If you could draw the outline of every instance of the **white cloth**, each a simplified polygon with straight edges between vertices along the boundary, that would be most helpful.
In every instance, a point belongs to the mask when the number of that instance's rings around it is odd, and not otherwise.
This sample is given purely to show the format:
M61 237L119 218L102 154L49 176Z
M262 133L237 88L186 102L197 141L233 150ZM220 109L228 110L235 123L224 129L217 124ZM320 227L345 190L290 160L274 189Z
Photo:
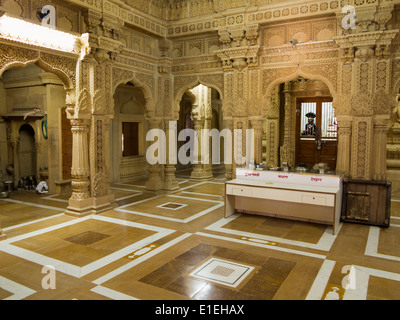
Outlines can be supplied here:
M36 190L38 193L47 193L48 191L48 187L45 181L42 181L37 185Z

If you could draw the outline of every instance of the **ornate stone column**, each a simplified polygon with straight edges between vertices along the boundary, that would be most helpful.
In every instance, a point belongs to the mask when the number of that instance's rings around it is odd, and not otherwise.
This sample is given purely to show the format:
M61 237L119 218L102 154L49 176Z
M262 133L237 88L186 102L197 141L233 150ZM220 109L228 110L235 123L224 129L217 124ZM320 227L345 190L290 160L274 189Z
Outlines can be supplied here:
M374 151L372 157L373 157L372 162L372 180L386 180L386 161L387 147L386 149L387 141L388 126L389 120L389 115L384 115L380 116L377 115L373 117L373 149Z
M5 169L7 165L8 158L7 137L7 133L6 124L3 117L0 117L0 177L4 182L5 176Z
M110 172L109 161L110 151L108 146L109 136L109 126L108 124L110 120L109 116L103 115L92 115L90 135L90 142L91 184L91 189L93 212L99 212L111 208L111 202L113 201L114 197L111 191L109 182Z
M167 119L164 124L165 131L167 143L167 147L166 149L167 155L166 159L167 163L164 166L164 178L163 189L170 191L179 189L178 181L177 183L175 176L177 156L177 151L175 147L177 142L177 121L171 121ZM173 140L172 142L170 139L170 135ZM170 163L171 159L174 162ZM170 153L174 153L173 155Z
M204 172L203 165L201 162L201 142L202 137L201 130L204 129L204 120L193 119L194 125L194 129L196 133L197 137L198 144L197 149L194 153L193 166L193 168L190 179L199 180L205 179L204 178Z
M256 164L262 163L262 140L263 126L263 122L261 118L256 118L258 119L250 119L250 123L251 129L254 129L254 143L255 153L254 160Z
M231 150L226 150L226 148L224 148L224 157L227 152L231 152L231 156L230 163L225 163L225 176L227 180L231 180L232 179L233 171L232 173L233 167L233 160L234 162L233 155L233 146L234 140L233 142L234 136L234 123L232 118L227 118L229 119L224 119L225 123L225 128L229 130L231 133L231 140L232 138L230 145L224 144Z
M89 119L71 119L71 127L73 143L72 158L72 166L71 170L72 180L71 184L72 188L72 195L70 199L66 214L77 216L83 216L92 213L91 207L92 203L89 190L90 183L89 178L90 173L89 162L89 154L88 141L89 123Z
M292 129L292 111L293 107L292 102L291 83L289 82L285 83L283 91L284 95L284 117L283 122L284 120L283 135L283 145L281 146L279 151L280 155L280 160L281 164L286 161L290 167L295 167L295 141L291 137L295 135Z
M351 159L350 176L354 179L367 180L371 179L372 148L372 142L373 138L372 134L373 128L373 123L371 115L370 117L353 117L352 126L352 136Z
M156 191L161 190L163 186L162 171L162 166L159 162L155 164L149 164L148 167L149 175L148 179L146 183L146 189L152 191ZM156 129L161 129L161 123L162 123L161 119L156 118L158 119L147 119L148 125L149 130ZM151 143L152 142L147 142L147 148Z
M208 141L209 141L208 156L208 164L206 163L203 164L204 174L208 177L213 178L212 167L212 140L209 136ZM212 128L211 125L211 119L206 119L204 123L204 129L211 130L209 131L210 133ZM211 109L211 104L210 107Z
M352 116L347 115L345 116L341 116L337 115L338 127L338 139L337 160L336 171L344 173L348 177L350 172L351 148L351 143L352 121Z

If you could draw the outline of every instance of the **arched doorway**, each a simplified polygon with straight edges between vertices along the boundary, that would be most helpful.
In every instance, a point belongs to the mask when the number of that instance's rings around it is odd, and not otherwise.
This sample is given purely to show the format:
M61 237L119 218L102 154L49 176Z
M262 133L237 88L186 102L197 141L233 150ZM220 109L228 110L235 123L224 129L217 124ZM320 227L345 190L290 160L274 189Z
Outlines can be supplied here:
M11 67L3 72L0 79L0 99L4 102L0 104L0 113L4 121L0 125L0 136L7 139L0 139L0 162L4 180L13 180L16 186L20 179L27 176L35 176L35 181L46 181L50 193L60 193L70 190L72 147L72 138L70 122L67 118L66 111L66 92L64 83L58 75L48 72L41 67L42 63L38 60L37 64L29 64L23 67Z
M302 77L277 85L271 92L270 104L264 118L263 131L263 158L266 166L281 166L286 162L290 168L305 163L311 170L317 163L326 163L331 170L335 170L337 157L337 122L334 109L332 105L332 96L328 87L323 81L306 79Z
M36 161L35 138L35 134L34 130L31 125L25 124L20 127L19 133L18 153L19 173L19 177L23 178L36 175Z
M184 93L180 102L179 117L177 126L178 136L177 146L179 151L183 147L187 157L191 157L189 162L182 163L178 156L177 175L182 175L189 176L194 180L205 180L212 179L217 176L225 174L225 167L223 161L224 150L223 143L219 142L220 163L213 162L213 152L212 144L217 142L211 138L211 130L215 130L219 131L223 127L222 110L222 103L219 92L215 89L200 84L189 90ZM196 133L200 144L204 142L201 132L206 130L210 135L207 139L209 147L208 163L205 162L200 150L195 160L196 155L190 155L189 152L192 151L194 146L188 147L190 139L187 135L185 140L179 139L179 133L186 129Z
M145 117L146 103L145 97L141 89L135 86L131 81L127 83L119 85L116 89L114 95L114 118L112 123L111 138L111 162L112 166L111 175L112 182L143 179L148 176L145 145L145 135L147 131L147 126Z

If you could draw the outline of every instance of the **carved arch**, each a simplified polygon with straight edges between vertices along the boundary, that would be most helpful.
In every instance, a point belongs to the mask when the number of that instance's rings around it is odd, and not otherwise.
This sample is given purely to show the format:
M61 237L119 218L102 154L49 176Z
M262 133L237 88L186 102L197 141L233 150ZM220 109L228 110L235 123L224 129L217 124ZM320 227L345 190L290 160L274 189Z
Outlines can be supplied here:
M299 77L301 77L312 80L319 80L325 83L329 89L332 96L336 94L336 83L333 84L329 79L321 74L311 73L304 72L301 68L281 68L280 67L279 72L274 72L274 76L268 78L272 78L271 82L267 83L263 95L265 96L269 96L276 85L294 80ZM288 69L288 72L283 72L287 69ZM271 71L266 69L265 71ZM293 69L295 70L293 73Z
M40 53L39 58L36 64L45 71L57 75L63 83L66 90L70 89L75 88L76 80L76 68L77 60L72 58L68 58L63 56L59 56L54 54L44 53Z
M57 75L62 82L66 90L71 89L75 87L75 77L76 61L75 59L48 53L43 53L39 51L9 45L1 44L0 49L2 53L0 60L0 76L7 70L14 67L19 67L17 68L25 67L31 64L35 64L45 71Z
M140 81L134 71L120 69L118 68L113 68L112 91L113 96L116 90L119 85L124 84L131 82L135 87L140 88L144 96L145 100L145 112L147 118L151 118L155 117L155 107L154 103L153 90L146 84L142 81Z
M39 52L25 48L21 48L10 45L4 44L0 44L0 52L2 53L0 56L0 76L8 69L15 67L26 67L27 65L36 63L39 59Z
M288 68L264 69L263 74L263 108L262 113L264 117L266 110L268 110L272 91L277 85L291 81L296 79L300 77L311 80L318 80L323 82L328 88L333 99L333 106L337 95L336 92L337 82L334 83L328 78L322 74L318 73L313 73L305 71L301 68L289 67ZM319 67L317 65L313 67Z
M221 79L218 81L211 81L212 75L183 76L175 76L174 89L173 113L176 118L179 118L180 102L184 93L193 88L199 85L203 85L213 89L217 90L220 95L222 102L223 100L223 74L221 74Z

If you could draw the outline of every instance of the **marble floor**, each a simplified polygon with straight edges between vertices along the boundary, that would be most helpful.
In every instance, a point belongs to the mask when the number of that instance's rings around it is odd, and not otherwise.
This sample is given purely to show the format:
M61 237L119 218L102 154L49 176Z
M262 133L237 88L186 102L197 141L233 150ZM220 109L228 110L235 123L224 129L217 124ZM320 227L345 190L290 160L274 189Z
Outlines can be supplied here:
M136 181L111 185L117 204L114 209L81 218L64 215L69 195L42 195L32 192L14 192L10 198L0 200L0 217L3 231L8 237L0 242L0 299L9 300L257 300L400 300L400 202L392 199L391 226L387 228L346 223L341 223L339 232L333 236L329 226L246 214L236 214L226 219L223 216L224 205L222 196L224 188L224 178L204 182L192 181L183 176L178 179L180 190L175 193L155 194L144 190L145 181Z

